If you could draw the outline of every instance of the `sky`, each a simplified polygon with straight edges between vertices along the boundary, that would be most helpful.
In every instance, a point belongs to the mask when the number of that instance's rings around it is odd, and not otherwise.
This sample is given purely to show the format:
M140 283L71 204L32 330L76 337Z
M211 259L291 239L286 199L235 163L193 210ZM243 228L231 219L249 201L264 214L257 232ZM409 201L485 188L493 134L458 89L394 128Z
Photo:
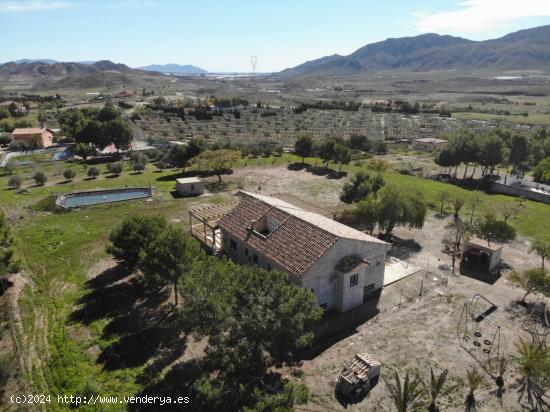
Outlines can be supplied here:
M454 35L476 40L495 38L521 29L550 24L550 0L393 0L389 1L353 0L212 0L205 1L170 0L0 0L0 63L23 58L48 58L60 61L83 61L107 59L133 67L164 63L192 64L213 72L251 71L250 56L257 56L257 72L278 71L320 57L337 53L346 55L367 44L393 37L413 36L428 32Z

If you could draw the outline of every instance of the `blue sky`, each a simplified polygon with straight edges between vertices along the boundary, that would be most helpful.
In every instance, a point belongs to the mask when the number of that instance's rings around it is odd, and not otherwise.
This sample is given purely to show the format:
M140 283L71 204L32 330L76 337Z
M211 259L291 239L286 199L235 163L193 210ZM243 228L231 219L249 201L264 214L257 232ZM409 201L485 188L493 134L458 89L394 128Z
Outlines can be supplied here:
M476 40L498 37L512 31L550 23L550 0L396 0L386 1L354 0L231 0L188 1L184 0L30 0L14 1L0 0L0 62L24 58L50 58L62 61L73 61L107 59L127 64L133 67L155 63L193 64L211 71L250 71L250 55L258 56L257 71L276 71L319 57L336 53L346 55L366 44L392 37L412 36L428 32L456 35Z

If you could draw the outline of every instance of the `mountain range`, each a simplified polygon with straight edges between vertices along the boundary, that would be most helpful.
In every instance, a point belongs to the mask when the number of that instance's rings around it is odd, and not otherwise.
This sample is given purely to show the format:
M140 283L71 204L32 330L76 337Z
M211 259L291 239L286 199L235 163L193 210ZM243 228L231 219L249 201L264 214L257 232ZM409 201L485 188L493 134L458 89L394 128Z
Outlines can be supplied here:
M537 70L550 71L550 25L513 32L497 39L482 41L474 41L463 38L446 35L426 34L412 37L392 38L380 42L369 44L346 56L336 54L309 61L295 67L284 70L278 74L287 77L321 77L357 75L380 71L395 70L418 71L461 69L470 70L474 69L498 71L513 70Z

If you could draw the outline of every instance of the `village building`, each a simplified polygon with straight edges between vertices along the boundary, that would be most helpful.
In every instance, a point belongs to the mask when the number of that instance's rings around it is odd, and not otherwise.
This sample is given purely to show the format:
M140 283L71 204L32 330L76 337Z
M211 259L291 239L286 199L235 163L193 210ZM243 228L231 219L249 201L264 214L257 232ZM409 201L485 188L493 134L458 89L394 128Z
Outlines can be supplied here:
M186 178L180 178L176 179L176 189L180 195L185 196L189 196L200 195L205 192L204 183L200 178L196 177L190 177Z
M30 147L38 147L43 148L48 147L53 145L53 136L51 132L47 129L41 128L18 128L13 130L12 137L14 141L19 141L24 142Z
M417 139L413 139L412 142L413 146L418 146L424 149L429 151L440 150L446 147L449 141L443 139L433 138L419 138Z
M241 191L239 195L239 202L221 217L217 225L208 226L211 230L211 234L207 236L207 225L204 224L205 233L196 236L217 245L234 261L241 264L255 264L267 270L278 270L288 273L291 281L311 291L316 295L319 305L327 310L333 309L342 313L362 305L369 294L383 287L386 254L390 247L388 243L337 222L323 215L306 210L277 198Z
M472 239L465 241L463 245L461 259L461 267L478 271L482 273L492 273L499 270L498 269L502 261L502 245L495 245L491 246L485 241L473 237Z

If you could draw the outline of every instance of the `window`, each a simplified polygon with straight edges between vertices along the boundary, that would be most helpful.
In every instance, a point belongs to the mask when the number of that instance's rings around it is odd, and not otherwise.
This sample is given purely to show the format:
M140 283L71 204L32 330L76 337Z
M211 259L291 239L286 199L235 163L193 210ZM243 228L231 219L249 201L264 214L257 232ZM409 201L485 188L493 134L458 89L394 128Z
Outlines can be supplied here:
M191 188L191 190L194 190L194 186L192 183Z
M259 259L258 260L258 256L257 254L253 254L253 262L257 264Z
M248 248L245 248L245 255L248 256L249 254Z
M270 271L271 271L271 266L269 263L267 266L267 270Z
M350 287L356 286L358 283L358 279L359 275L358 274L354 274L350 276Z
M237 248L237 244L235 240L231 239L230 241L230 245L231 249L235 250L236 252Z

